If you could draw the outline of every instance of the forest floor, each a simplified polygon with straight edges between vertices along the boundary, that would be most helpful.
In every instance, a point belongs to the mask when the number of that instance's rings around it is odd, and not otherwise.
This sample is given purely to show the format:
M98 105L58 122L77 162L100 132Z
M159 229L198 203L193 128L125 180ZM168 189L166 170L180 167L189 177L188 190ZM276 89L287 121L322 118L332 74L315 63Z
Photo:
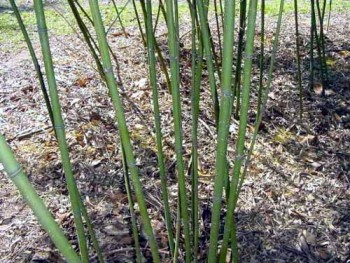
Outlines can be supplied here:
M237 212L238 239L241 262L350 262L350 23L350 12L332 15L326 43L329 84L325 89L325 96L321 96L319 83L310 89L308 85L308 38L310 17L306 14L300 15L301 49L303 64L303 119L299 118L300 107L296 76L295 44L293 15L287 14L283 20L280 44L269 100L252 161L239 201ZM85 45L76 34L50 34L51 46L72 163L78 184L90 214L105 256L108 262L133 262L134 255L127 198L123 184L123 173L117 128L114 119L114 112L106 88L95 69L93 61ZM66 233L73 245L78 246L74 232L74 226L57 145L28 51L25 47L17 48L3 39L0 48L0 132L4 134L34 186ZM165 263L168 259L161 199L153 125L152 97L147 78L147 58L136 25L128 25L126 38L117 25L109 34L109 39L118 61L118 73L129 128L153 224ZM0 169L0 262L61 262L58 252L12 184ZM200 176L201 252L206 250L209 228L209 209L213 185L216 136L206 71L201 90L199 133ZM189 18L184 16L181 22L181 87L185 162L189 163L191 147L190 47ZM174 143L172 123L171 96L166 88L163 75L159 74L160 102L171 207L175 207L177 195ZM248 133L249 138L254 123L258 81L258 60L255 59ZM266 77L268 70L276 18L268 15L266 23ZM237 122L233 120L230 129L229 159L232 166L237 128ZM160 46L167 58L165 29L162 25L157 32ZM149 256L146 242L141 239L145 258ZM40 55L40 47L36 37L33 44ZM259 25L257 25L256 47L258 53ZM97 261L91 253L91 262Z

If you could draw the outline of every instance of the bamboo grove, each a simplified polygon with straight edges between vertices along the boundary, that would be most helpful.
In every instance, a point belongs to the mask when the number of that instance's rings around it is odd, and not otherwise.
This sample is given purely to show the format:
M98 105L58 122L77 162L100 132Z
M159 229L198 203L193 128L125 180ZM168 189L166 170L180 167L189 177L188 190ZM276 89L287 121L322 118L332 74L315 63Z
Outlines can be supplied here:
M191 19L191 112L192 116L191 131L191 177L186 177L183 150L183 140L180 63L181 59L180 30L181 20L177 1L132 0L140 38L148 58L149 88L152 92L154 121L159 175L161 179L162 208L167 234L169 253L165 256L160 254L145 200L142 182L138 169L120 94L114 67L116 57L107 40L108 32L114 23L118 23L126 36L126 31L120 16L124 9L112 0L110 8L115 9L117 16L113 24L108 29L101 17L99 1L91 0L84 4L77 0L67 0L77 25L109 93L115 112L121 144L125 184L128 195L136 262L142 262L142 254L139 239L140 226L136 217L132 192L136 195L138 206L138 215L147 239L153 262L221 262L227 262L228 256L232 262L239 262L235 209L248 169L257 135L264 113L272 81L283 12L284 0L280 1L274 36L272 54L268 61L268 79L263 81L265 58L265 0L187 0L188 13ZM0 159L10 180L15 184L62 255L69 262L89 262L92 249L100 262L105 262L99 243L74 177L67 144L64 120L62 116L50 47L43 0L34 0L34 7L43 61L39 62L23 21L14 0L9 0L31 55L59 147L71 205L79 248L74 250L24 173L6 142L4 136L0 134ZM207 75L211 97L212 117L216 126L216 146L214 188L211 199L211 224L205 256L199 257L199 240L203 232L199 223L200 200L198 193L199 184L198 177L198 133L201 89L203 74ZM300 97L300 120L303 115L303 87L313 85L316 73L320 78L323 86L327 86L327 70L325 44L326 9L331 10L326 0L311 0L309 68L310 82L306 85L302 84L298 23L298 1L294 0L296 57L298 68L296 75ZM160 72L165 76L167 88L172 97L173 128L175 142L177 187L178 191L177 208L170 207L167 181L169 176L165 162L157 77ZM251 138L246 137L248 114L251 103L251 92L259 93L254 132ZM169 60L159 46L156 30L162 22L167 26L167 45ZM261 54L258 58L260 71L258 87L252 87L252 64L258 49ZM239 121L238 134L233 143L229 138L229 127L234 118ZM235 143L235 160L228 160L227 146ZM255 41L257 29L261 31L258 47ZM316 61L320 65L319 72L315 66ZM259 18L261 29L256 27ZM214 11L214 19L208 15Z

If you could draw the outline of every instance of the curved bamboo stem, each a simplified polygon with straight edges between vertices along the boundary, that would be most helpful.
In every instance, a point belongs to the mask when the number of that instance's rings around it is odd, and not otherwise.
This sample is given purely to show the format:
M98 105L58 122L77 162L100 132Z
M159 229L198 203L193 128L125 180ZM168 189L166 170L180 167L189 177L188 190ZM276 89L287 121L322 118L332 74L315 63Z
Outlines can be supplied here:
M3 135L0 133L0 163L3 165L6 172L11 180L16 186L20 192L22 196L31 208L40 223L52 240L55 245L67 260L70 263L77 263L81 262L80 258L75 252L62 231L57 224L52 215L47 208L42 200L38 195L20 166L20 165L15 158Z

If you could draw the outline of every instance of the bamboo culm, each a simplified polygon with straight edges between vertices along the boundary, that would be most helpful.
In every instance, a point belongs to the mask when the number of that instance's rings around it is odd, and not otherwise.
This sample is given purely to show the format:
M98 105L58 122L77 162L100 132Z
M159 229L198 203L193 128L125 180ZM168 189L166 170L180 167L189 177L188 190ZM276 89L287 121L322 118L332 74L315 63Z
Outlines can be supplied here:
M131 179L137 199L141 217L146 235L147 235L153 258L153 262L160 263L160 259L158 247L152 228L147 210L146 203L139 177L138 170L133 152L124 112L122 103L119 95L118 86L114 75L107 41L105 31L100 12L98 2L95 0L89 0L89 4L93 19L99 45L107 84L114 108L116 112L116 118L118 123L119 131L129 171L131 175Z
M87 242L84 229L81 212L81 204L80 197L75 180L73 175L72 168L69 156L68 147L66 141L64 123L62 118L61 109L59 101L55 77L47 30L43 6L42 0L34 0L34 6L37 22L39 35L46 73L53 112L54 122L54 126L56 133L62 160L63 168L65 175L74 217L75 224L77 229L77 233L80 252L81 259L83 263L88 262L88 257Z
M0 162L3 166L10 179L15 185L25 200L31 208L37 218L39 222L48 234L52 240L55 245L63 255L69 263L77 263L81 262L80 258L75 252L62 231L57 224L52 215L47 208L42 200L38 195L20 166L20 165L15 158L3 135L0 133Z

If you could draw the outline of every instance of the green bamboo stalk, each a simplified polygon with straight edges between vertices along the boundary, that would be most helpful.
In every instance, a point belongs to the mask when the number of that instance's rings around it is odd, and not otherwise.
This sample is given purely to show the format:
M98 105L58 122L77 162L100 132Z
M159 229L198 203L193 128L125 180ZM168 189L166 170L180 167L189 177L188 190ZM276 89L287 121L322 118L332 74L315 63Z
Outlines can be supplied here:
M324 95L325 85L326 85L325 80L325 75L326 73L324 64L324 60L321 48L322 47L322 43L321 38L318 33L317 30L316 7L315 0L311 0L311 18L312 20L311 25L313 28L314 38L316 42L316 48L321 70L321 82L323 87L322 91L322 95Z
M311 19L310 34L310 58L309 71L310 75L309 76L309 81L310 89L311 91L314 85L314 33L315 27L314 22L315 24L314 15L314 9L315 8L311 7ZM311 3L311 6L313 5L312 1Z
M176 30L176 38L178 42L180 41L179 32L179 20L178 5L178 1L173 1L174 5L174 19L175 23L174 23ZM177 54L179 57L179 45L177 45L177 50L178 54ZM180 57L179 58L180 60Z
M299 109L300 115L299 113L300 120L302 120L303 110L303 94L302 85L301 66L300 50L299 39L299 30L298 11L298 0L294 0L294 7L295 27L296 47L297 72L297 77L299 92L299 103L300 111Z
M224 240L222 246L222 253L223 253L226 245L225 238L228 240L228 237L225 237L226 232L229 227L230 221L232 225L235 221L233 219L233 214L237 204L239 194L241 190L247 171L255 143L258 132L260 126L267 102L269 92L271 87L272 79L278 46L279 37L283 12L284 0L281 0L280 4L279 13L275 35L269 71L268 75L267 86L263 95L262 100L261 107L257 111L257 118L254 126L255 128L251 144L246 157L245 165L244 170L241 177L239 178L242 162L242 158L236 159L234 170L233 181L232 179L231 189L235 189L230 194L227 211L227 215L225 222ZM237 250L233 252L236 257L233 262L238 262L238 252ZM236 152L238 152L238 144L244 142L242 138L241 141L238 141L236 146L237 146ZM221 263L224 257L221 253ZM240 153L243 154L244 150L240 150ZM233 225L232 226L235 233L235 226ZM240 131L241 129L242 120L240 123ZM237 176L234 175L236 171ZM240 149L244 149L244 146ZM239 167L235 166L239 164Z
M156 63L154 42L155 38L152 24L152 7L151 0L147 0L146 5L146 11L147 15L146 24L146 31L148 52L149 70L150 84L152 88L153 107L154 111L155 126L157 146L157 151L159 172L161 180L162 193L162 197L164 208L164 213L166 226L168 234L168 241L170 249L171 255L174 255L174 236L172 226L170 208L168 200L167 180L166 175L164 155L163 150L161 126L161 120L159 106L159 102L157 86L156 71Z
M329 9L328 18L327 27L327 31L328 33L330 22L330 20L332 8L332 0L329 0Z
M239 262L238 247L237 230L237 226L235 218L233 218L232 222L231 239L231 250L232 248L231 257L231 262L233 263L237 263Z
M223 28L224 26L224 17L223 13L224 15L222 0L219 0L219 4L221 16L221 22Z
M47 208L42 200L38 195L25 174L24 173L20 165L15 158L13 153L7 143L3 135L0 133L0 162L3 166L9 178L16 186L20 193L27 203L31 208L41 225L48 234L52 240L55 245L66 259L68 262L77 263L81 262L80 259L71 246L65 236L63 232L59 227L55 221L52 215Z
M146 47L147 43L146 44L146 39L143 31L140 18L137 8L135 0L132 0L132 2L134 10L135 15L137 22L138 27L144 47Z
M236 70L235 74L234 87L234 94L236 98L235 118L237 119L239 118L241 90L241 77L242 63L242 59L244 48L244 42L243 44L245 30L246 20L246 14L247 0L241 0L240 3L240 19L238 36L237 59Z
M216 51L214 42L209 24L209 20L208 16L209 12L209 0L201 0L203 1L204 11L204 15L205 21L208 31L208 36L209 36L208 40L210 45L211 53L211 57L213 61L213 67L214 71L216 70L218 77L219 81L221 81L221 74L220 65Z
M323 0L322 11L321 19L322 23L323 26L325 15L326 9L326 5L327 1L325 0Z
M89 21L92 25L93 23L93 22L90 16L87 12L79 2L78 0L74 0L75 3L79 8L84 15Z
M180 46L179 27L178 8L178 1L173 1L173 15L174 21L173 26L174 24L175 40L174 38L176 45L174 46L175 48L175 52L172 56L177 58L178 67L177 65L176 69L176 74L178 77L179 89L180 87ZM181 107L180 109L180 118L181 116ZM180 104L181 106L181 103Z
M128 168L130 172L132 181L139 206L141 218L143 223L145 232L147 236L150 246L153 258L153 262L160 262L159 252L157 244L150 221L143 192L141 183L139 178L138 169L136 165L131 144L122 103L119 95L117 83L113 73L113 69L109 52L108 45L102 20L97 0L89 0L90 7L101 53L106 80L110 95L116 112L116 116L118 123L119 131L123 147L127 161Z
M210 46L212 54L214 70L216 70L217 76L218 74L218 79L221 80L221 71L220 67L219 58L216 51L215 46L215 44L212 35L211 30L208 22L208 30L210 38L209 37ZM222 60L221 61L222 63Z
M155 49L157 52L158 57L159 61L159 65L166 79L167 86L168 88L168 90L171 94L171 83L166 64L161 50L155 37L155 32L153 31L150 32L152 35ZM148 16L147 13L146 9L145 0L140 0L141 8L143 13L144 19L144 21L146 21ZM146 46L144 47L147 47L147 36L146 39ZM152 12L151 15L152 17Z
M54 122L53 113L49 97L42 73L41 68L36 55L31 41L23 21L21 17L20 13L14 0L10 0L10 2L20 28L26 43L33 62L34 66L39 82L43 95L46 106L52 126L54 126Z
M218 7L217 0L214 0L214 11L216 26L218 42L219 50L220 61L222 61L222 46L221 37L220 28L218 11Z
M320 51L321 51L320 55L321 68L322 72L323 90L322 88L323 94L321 95L324 95L325 88L326 88L328 72L326 60L325 43L324 32L324 28L323 23L324 25L324 15L325 5L323 6L323 10L321 11L319 0L316 0L317 14L318 12L319 22L320 33L319 36L319 43L318 43Z
M192 111L193 120L192 125L192 183L192 206L193 242L194 258L194 262L197 262L198 258L199 242L199 208L198 185L198 130L199 104L199 98L201 81L203 49L200 43L198 50L198 60L196 64L195 73L195 81L192 92L192 102L193 106Z
M209 32L209 28L206 13L207 15L203 1L196 1L198 10L200 24L204 50L208 72L210 89L211 91L212 100L214 109L214 115L216 122L217 127L218 125L220 108L219 107L218 92L217 94L216 82L214 72L214 67L212 55L211 45L210 41L211 37Z
M156 49L159 61L159 64L163 73L164 74L168 89L169 93L171 93L171 83L168 71L167 66L165 62L165 60L162 54L162 52L155 38L155 36L154 34L155 48Z
M115 24L117 20L123 24L123 23L121 19L121 15L126 8L130 1L131 0L128 0L121 9L117 8L116 11L118 10L118 14L117 16L109 26L107 30L106 29L106 34L108 34L113 26ZM125 34L126 33L125 37L128 37L128 35L125 30L123 33Z
M183 226L185 237L185 261L190 263L191 259L190 231L186 189L186 183L184 169L184 163L182 149L182 135L181 112L180 88L179 75L179 44L177 34L178 25L175 24L175 21L179 21L175 17L174 6L172 0L166 0L166 4L168 23L168 37L170 56L171 81L172 87L173 109L174 122L175 140L175 147L177 164L178 182L180 197L181 217L183 221Z
M166 11L162 0L159 0L159 5L164 18L166 25L168 22Z
M79 200L80 197L73 174L69 156L68 147L66 141L64 123L62 118L56 83L50 48L42 0L34 0L34 5L37 22L40 41L48 83L54 120L54 127L56 131L63 166L72 207L74 219L77 230L78 240L82 262L88 262L88 257L87 242L81 215L81 204Z
M221 247L220 262L225 262L229 240L230 235L233 230L234 210L235 206L234 202L237 192L238 180L239 180L241 168L244 157L244 146L248 116L248 112L250 104L249 96L250 96L252 65L254 50L254 42L257 8L257 0L250 0L248 15L247 36L245 50L245 56L243 76L242 101L240 112L240 119L238 135L235 152L236 156L234 165L229 197L228 201L226 218L225 219L224 234ZM234 256L238 254L238 251L233 251ZM283 0L281 0L281 7L283 11Z
M159 3L158 6L157 13L153 29L154 34L157 30L157 29L160 17L161 9L161 7Z
M81 210L82 210L82 215L85 220L86 226L92 242L93 248L95 249L97 256L98 259L100 263L104 263L105 261L103 256L102 251L95 233L94 228L92 224L91 220L89 216L86 208L83 203L83 201L79 198Z
M265 0L261 0L261 27L260 46L260 50L259 69L259 83L258 98L258 102L257 109L260 109L261 105L262 94L263 84L264 63L264 51L265 31Z
M122 145L121 149L122 155L122 159L124 178L124 182L127 194L129 209L131 218L132 228L132 232L134 241L134 245L136 257L136 261L137 263L141 263L142 261L142 257L139 238L139 233L137 225L137 221L134 209L134 202L132 197L131 186L129 178L129 173L125 152Z
M97 44L91 35L87 27L82 19L76 6L77 1L72 0L68 0L68 3L71 9L76 21L85 41L89 48L91 54L96 64L97 68L98 71L102 79L105 79L103 68L98 55L99 52ZM85 13L88 18L91 23L92 21L86 12Z
M235 0L232 1L226 1L225 6L224 23L225 25L223 33L223 59L222 82L221 108L219 117L218 128L218 132L216 160L216 167L215 165L216 172L214 184L214 190L212 214L209 249L208 256L208 262L216 262L217 248L220 223L220 217L222 201L223 183L228 181L227 155L227 151L229 128L229 124L232 112L233 93L231 85L232 85L232 73L233 51L234 36L235 16Z
M272 78L274 70L277 52L278 50L279 37L280 33L282 17L283 13L283 7L281 4L280 6L276 30L275 33L275 37L273 45L272 55L271 57L266 88L263 94L262 100L261 107L257 109L257 116L256 120L254 124L254 131L252 139L247 155L243 173L241 177L238 185L237 192L234 203L237 204L238 197L245 179L250 162L250 161L255 144L258 133L263 117L264 116L268 98L268 95L270 92L272 82ZM284 5L284 1L283 4Z
M174 252L173 261L174 263L178 262L179 249L180 245L181 224L181 207L180 200L180 196L178 193L177 208L176 225L175 241L175 245Z
M203 51L201 35L197 31L197 19L196 0L192 0L194 2L188 1L189 9L190 7L191 21L192 33L191 37L192 45L192 54L191 63L192 61L191 70L192 74L191 85L191 97L192 105L191 103L192 121L192 130L191 134L192 142L192 150L191 148L192 162L191 166L192 168L192 181L191 179L192 196L191 201L192 199L192 222L193 262L198 262L199 242L199 208L198 185L198 126L199 110L200 90L202 71ZM198 42L198 48L197 45L197 36L199 37Z
M126 31L122 20L120 16L120 13L117 6L115 2L115 0L112 0L113 5L116 12L117 18L119 22L125 37L128 37L128 35Z

